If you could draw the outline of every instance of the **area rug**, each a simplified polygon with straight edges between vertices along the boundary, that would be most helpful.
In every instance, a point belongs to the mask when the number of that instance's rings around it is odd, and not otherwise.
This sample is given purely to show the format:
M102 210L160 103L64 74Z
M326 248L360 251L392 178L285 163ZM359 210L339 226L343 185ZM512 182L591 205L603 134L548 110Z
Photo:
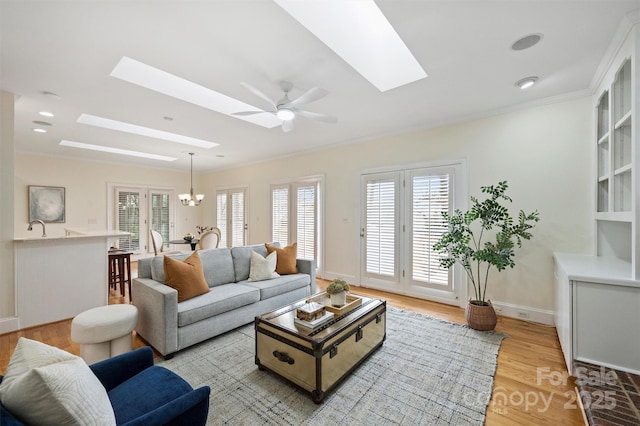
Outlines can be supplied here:
M478 332L465 326L444 321L419 314L387 307L387 337L384 345L362 364L318 405L313 403L309 393L266 371L260 371L254 363L254 328L251 324L179 352L171 360L160 360L156 363L178 373L194 387L205 385L211 386L209 425L430 425L483 425L486 413L486 408L491 396L498 352L504 335L493 332Z

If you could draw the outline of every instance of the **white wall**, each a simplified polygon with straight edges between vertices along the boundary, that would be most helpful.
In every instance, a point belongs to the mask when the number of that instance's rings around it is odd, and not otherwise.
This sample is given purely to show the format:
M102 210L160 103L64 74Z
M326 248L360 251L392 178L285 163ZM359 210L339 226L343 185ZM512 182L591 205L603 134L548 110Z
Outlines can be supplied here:
M552 252L561 251L591 254L593 245L592 136L593 121L591 98L578 99L448 126L364 143L348 145L194 177L194 186L207 195L204 203L198 208L177 207L177 235L193 231L198 224L215 225L215 191L220 188L247 186L248 201L249 244L269 241L269 184L283 180L312 175L325 175L325 275L357 276L359 249L359 176L362 171L374 168L462 158L467 159L469 193L480 197L479 187L507 179L514 209L539 210L542 220L534 230L534 236L516 256L516 269L494 276L488 294L493 301L550 311L554 310L552 264ZM87 163L66 159L17 154L15 165L15 237L27 236L27 185L65 186L67 191L67 224L47 224L47 233L61 235L64 227L87 227L90 219L107 228L107 182L174 187L178 193L189 186L189 174L97 163ZM10 296L4 285L0 300Z
M64 228L79 228L114 229L113 223L107 223L107 183L160 188L173 188L177 194L188 190L190 183L188 170L183 173L157 169L122 166L114 164L82 162L70 159L29 155L17 153L15 161L15 208L14 229L15 237L32 237L41 231L37 228L30 232L26 231L28 224L28 185L65 186L66 204L66 222L61 224L49 223L46 226L48 236L59 236L64 234ZM178 202L176 208L176 238L188 232L194 232L202 214L199 208L181 206ZM200 189L199 177L194 175L194 187Z
M469 193L481 197L480 186L494 184L501 180L508 180L513 210L539 210L542 220L534 230L534 238L526 243L516 256L517 268L492 276L488 297L494 301L548 311L554 310L552 255L554 251L592 253L593 237L593 211L591 130L593 121L590 96L577 99L410 134L387 138L365 143L348 145L210 174L203 180L211 195L217 188L249 186L249 243L260 243L269 240L269 185L280 180L311 175L324 174L326 178L325 197L325 276L358 277L359 237L359 176L363 170L394 165L408 165L419 162L465 158L468 166ZM214 216L214 204L206 203L207 216Z
M14 95L9 93L0 91L0 333L3 333L2 319L15 316L14 271L13 231L13 222L14 214L13 207L14 189L13 185L14 179Z

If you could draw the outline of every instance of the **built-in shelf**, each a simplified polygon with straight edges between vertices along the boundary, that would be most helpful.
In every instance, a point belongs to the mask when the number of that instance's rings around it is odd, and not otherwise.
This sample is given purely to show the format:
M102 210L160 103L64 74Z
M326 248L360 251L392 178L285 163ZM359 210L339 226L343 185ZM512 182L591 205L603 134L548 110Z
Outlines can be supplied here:
M614 68L608 83L604 82L596 104L596 219L600 221L623 222L634 223L635 219L633 190L635 177L634 164L633 122L634 108L632 104L632 63L630 57L621 57L619 68ZM598 225L598 234L596 238L609 242L605 244L597 244L598 250L597 254L602 255L599 248L611 245L618 247L617 252L631 253L636 244L635 240L624 237L619 227ZM624 249L618 248L625 245Z

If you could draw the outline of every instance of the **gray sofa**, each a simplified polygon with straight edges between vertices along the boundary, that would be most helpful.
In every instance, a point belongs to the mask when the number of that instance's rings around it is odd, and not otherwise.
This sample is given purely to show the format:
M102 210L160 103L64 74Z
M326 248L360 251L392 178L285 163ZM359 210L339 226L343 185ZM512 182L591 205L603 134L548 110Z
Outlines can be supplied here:
M163 256L140 259L138 263L138 277L132 280L132 301L139 311L139 319L136 332L160 353L165 356L238 327L253 322L256 316L276 309L315 293L315 261L298 259L297 266L300 273L264 281L248 282L251 250L266 256L267 252L264 245L242 247L209 249L198 251L203 266L205 279L211 290L207 293L178 303L177 290L164 284ZM182 252L178 254L167 255L184 261L192 252Z

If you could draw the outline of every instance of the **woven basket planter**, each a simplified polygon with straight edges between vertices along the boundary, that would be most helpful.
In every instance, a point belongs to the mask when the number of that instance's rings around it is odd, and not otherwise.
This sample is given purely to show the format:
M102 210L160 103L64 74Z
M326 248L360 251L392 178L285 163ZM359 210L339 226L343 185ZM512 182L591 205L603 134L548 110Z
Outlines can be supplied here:
M480 305L478 301L470 300L465 310L465 316L468 326L476 330L483 331L489 331L494 329L497 323L497 317L494 309L490 301L486 301L484 305Z

